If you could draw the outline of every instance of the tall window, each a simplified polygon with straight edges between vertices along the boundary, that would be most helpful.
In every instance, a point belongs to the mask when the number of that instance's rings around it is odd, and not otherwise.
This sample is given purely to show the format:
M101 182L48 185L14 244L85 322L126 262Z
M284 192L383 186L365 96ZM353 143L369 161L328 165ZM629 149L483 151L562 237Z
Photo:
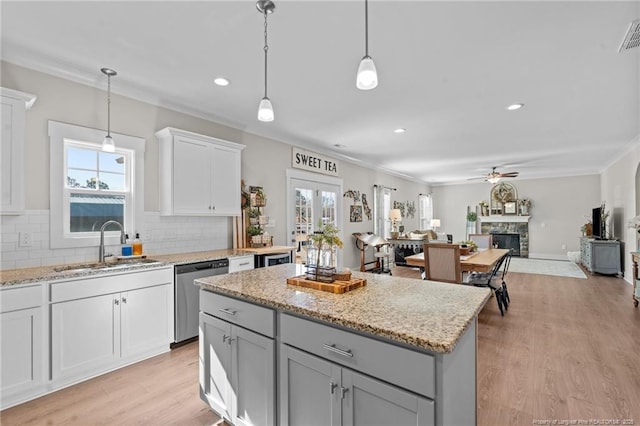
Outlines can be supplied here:
M98 244L100 227L108 220L114 220L122 224L127 233L132 234L139 231L136 227L136 219L141 217L143 208L142 187L143 173L144 139L123 135L117 135L115 153L109 153L101 151L101 143L105 131L49 121L49 132L51 147L50 180L51 216L50 235L52 248L93 246ZM120 232L117 227L105 229L106 244L118 244Z
M433 216L433 200L431 195L420 194L418 202L419 218L419 225L421 230L431 229L430 223Z

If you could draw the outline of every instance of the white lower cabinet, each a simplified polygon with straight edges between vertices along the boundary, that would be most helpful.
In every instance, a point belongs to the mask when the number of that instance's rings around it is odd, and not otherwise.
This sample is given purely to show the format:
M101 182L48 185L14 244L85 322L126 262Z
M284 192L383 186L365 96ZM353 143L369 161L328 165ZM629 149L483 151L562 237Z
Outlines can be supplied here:
M235 425L275 425L275 353L274 340L204 313L200 313L200 382L202 398L221 416Z
M89 298L58 303L51 306L52 335L52 379L56 380L64 377L84 375L104 368L114 362L119 356L120 336L120 308L114 304L119 303L119 295L108 294Z
M232 257L229 258L229 268L228 272L231 273L237 272L254 269L254 254L249 254L251 255L247 255Z
M433 425L435 416L433 401L338 365L329 361L285 345L281 345L280 354L280 419L282 425L360 425L365 426L379 424L392 425Z
M0 409L5 408L35 395L42 391L44 380L43 364L46 360L43 341L44 333L44 328L42 308L42 289L41 285L25 287L5 288L0 292L0 335L1 339L0 350Z
M93 278L81 280L53 283L51 291L51 348L51 380L57 385L86 378L169 350L169 345L173 338L173 275L172 268Z

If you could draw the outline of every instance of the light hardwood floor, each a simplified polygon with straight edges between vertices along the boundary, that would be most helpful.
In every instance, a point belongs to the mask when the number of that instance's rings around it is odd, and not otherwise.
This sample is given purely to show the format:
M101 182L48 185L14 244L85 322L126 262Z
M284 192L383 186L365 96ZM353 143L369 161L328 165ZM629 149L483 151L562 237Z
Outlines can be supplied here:
M621 279L589 275L587 280L527 274L508 273L508 284L512 302L506 315L501 318L494 298L490 300L479 316L478 359L478 426L553 424L552 420L576 422L568 424L623 424L625 418L640 426L640 309L634 308L631 299L632 288ZM197 342L171 352L1 412L0 423L4 425L212 425L220 421L199 398ZM419 273L408 268L395 268L394 275L416 277Z

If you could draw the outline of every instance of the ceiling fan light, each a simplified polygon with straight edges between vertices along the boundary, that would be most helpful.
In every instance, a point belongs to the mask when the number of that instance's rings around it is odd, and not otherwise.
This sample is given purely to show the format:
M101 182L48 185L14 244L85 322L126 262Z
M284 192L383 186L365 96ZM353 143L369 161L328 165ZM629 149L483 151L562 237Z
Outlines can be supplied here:
M102 146L102 151L107 152L115 152L115 144L113 138L109 135L108 135L103 139Z
M369 90L373 89L378 86L378 81L376 68L374 62L370 56L366 55L362 59L359 65L356 84L358 89L363 90Z
M270 122L274 120L274 113L272 105L268 97L264 97L260 102L258 112L258 117L259 121Z

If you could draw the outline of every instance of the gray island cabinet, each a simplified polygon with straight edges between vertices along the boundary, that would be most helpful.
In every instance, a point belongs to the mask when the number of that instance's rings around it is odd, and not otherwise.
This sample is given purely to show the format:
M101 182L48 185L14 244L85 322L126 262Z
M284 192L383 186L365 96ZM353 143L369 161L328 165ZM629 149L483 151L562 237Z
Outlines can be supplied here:
M305 273L300 265L285 264L233 274L199 279L195 283L201 286L200 319L200 395L216 413L233 425L472 425L476 424L476 331L477 315L490 296L488 289L354 272L354 276L368 279L365 287L343 294L335 294L288 285L285 279Z

